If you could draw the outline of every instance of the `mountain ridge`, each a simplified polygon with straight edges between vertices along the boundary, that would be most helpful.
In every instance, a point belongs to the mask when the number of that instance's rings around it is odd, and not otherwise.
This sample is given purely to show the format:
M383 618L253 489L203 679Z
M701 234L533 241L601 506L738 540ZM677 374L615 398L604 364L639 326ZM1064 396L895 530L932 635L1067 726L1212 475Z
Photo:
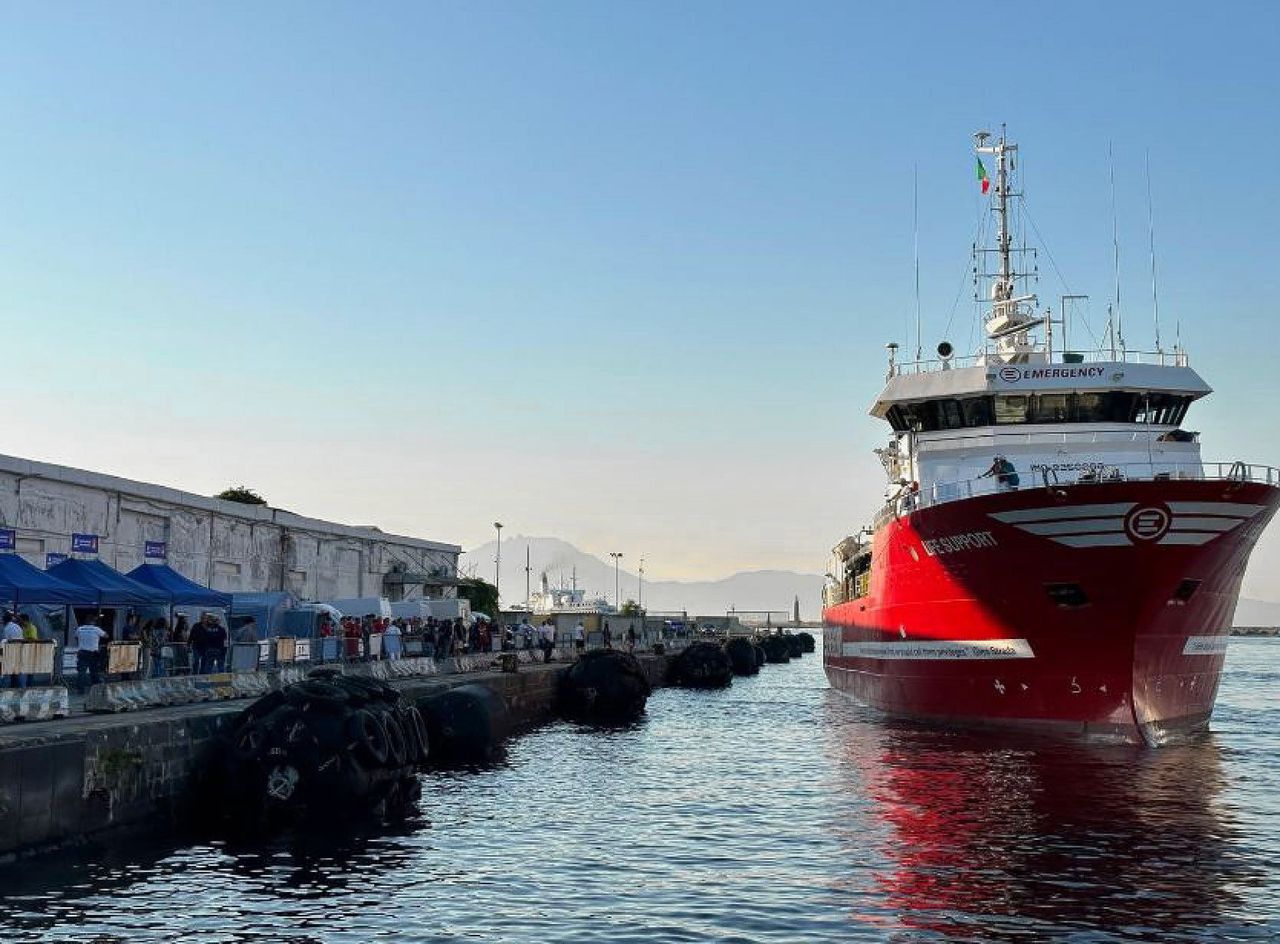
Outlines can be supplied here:
M644 580L643 603L650 611L682 610L694 615L717 615L731 611L765 610L791 613L797 596L803 618L817 619L821 605L821 575L771 568L744 570L715 580ZM500 588L504 607L514 605L525 600L525 547L529 548L529 588L536 593L543 572L552 586L571 583L576 572L577 586L590 596L603 596L613 603L615 595L615 566L559 538L515 535L502 541ZM491 541L465 552L459 559L459 569L492 580L494 575L496 542ZM624 567L617 568L617 586L623 600L640 598L638 574Z

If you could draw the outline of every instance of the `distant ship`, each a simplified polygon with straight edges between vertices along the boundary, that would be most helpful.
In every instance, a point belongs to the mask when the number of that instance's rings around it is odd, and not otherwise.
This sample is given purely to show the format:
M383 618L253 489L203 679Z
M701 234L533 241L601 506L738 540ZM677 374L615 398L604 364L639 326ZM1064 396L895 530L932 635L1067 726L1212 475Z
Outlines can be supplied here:
M1031 249L1015 248L1013 218L1016 145L985 132L976 135L978 177L985 195L992 186L982 158L993 159L995 247L975 249L975 276L989 305L984 314L985 340L977 354L961 358L944 341L934 361L901 362L890 344L887 379L870 412L891 426L889 444L878 452L890 481L886 502L867 527L836 545L824 590L825 670L832 686L891 714L947 724L1017 726L1156 744L1206 728L1214 705L1240 585L1251 550L1280 503L1280 471L1260 464L1202 462L1199 435L1182 428L1190 404L1211 392L1180 347L1144 354L1126 349L1113 319L1099 351L1069 350L1053 330L1068 321L1041 309L1029 289Z
M559 586L552 587L549 582L547 573L543 571L540 577L540 589L531 594L526 608L529 612L537 614L559 614L570 613L593 614L613 614L617 610L602 596L589 596L577 586L576 568L574 568L572 580L567 586L562 580Z

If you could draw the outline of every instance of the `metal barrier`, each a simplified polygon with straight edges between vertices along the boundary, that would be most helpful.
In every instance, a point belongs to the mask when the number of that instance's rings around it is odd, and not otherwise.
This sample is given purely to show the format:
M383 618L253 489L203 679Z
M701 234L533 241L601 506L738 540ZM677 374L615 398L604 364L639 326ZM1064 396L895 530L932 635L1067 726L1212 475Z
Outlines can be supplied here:
M231 645L228 670L234 673L254 672L258 671L262 658L261 647L256 641L249 643L238 643Z
M105 665L105 674L109 676L136 673L141 670L141 643L134 641L108 643L107 647Z
M7 677L12 676L45 676L52 679L55 675L59 675L56 643L51 640L11 640L4 643L0 650L0 675Z
M303 661L300 657L298 643L301 641L293 637L276 637L270 641L273 651L270 659L276 664L286 664ZM307 657L309 661L309 646Z

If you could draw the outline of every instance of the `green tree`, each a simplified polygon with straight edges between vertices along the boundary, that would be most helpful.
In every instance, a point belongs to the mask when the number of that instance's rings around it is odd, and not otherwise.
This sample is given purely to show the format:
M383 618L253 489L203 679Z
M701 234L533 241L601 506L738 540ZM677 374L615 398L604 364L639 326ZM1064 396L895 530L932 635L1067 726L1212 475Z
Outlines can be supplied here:
M620 616L637 616L641 615L641 609L635 600L629 599L625 601L620 609Z
M253 505L267 505L267 500L243 484L227 488L213 497L218 499Z
M496 621L498 617L498 587L478 577L467 577L459 580L458 589L458 596L469 601L472 611L486 614Z

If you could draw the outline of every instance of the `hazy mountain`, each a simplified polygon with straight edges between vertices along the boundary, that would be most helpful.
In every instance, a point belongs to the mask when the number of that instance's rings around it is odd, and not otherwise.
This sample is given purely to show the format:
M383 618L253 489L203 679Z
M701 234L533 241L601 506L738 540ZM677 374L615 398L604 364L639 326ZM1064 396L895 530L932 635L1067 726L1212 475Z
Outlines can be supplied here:
M1280 603L1247 598L1240 598L1233 623L1237 626L1272 627L1280 626Z
M684 610L693 615L720 615L731 609L791 611L794 599L799 596L802 619L819 619L822 576L771 570L738 573L716 581L644 581L643 602L649 611ZM592 556L557 538L513 536L502 541L501 590L504 606L525 599L526 573L526 546L529 550L531 588L536 592L543 571L552 585L569 584L576 568L577 586L591 596L603 596L613 603L615 578L613 562ZM461 555L460 569L492 581L494 577L496 543L491 541ZM622 566L618 574L622 600L637 599L638 581L635 573Z

